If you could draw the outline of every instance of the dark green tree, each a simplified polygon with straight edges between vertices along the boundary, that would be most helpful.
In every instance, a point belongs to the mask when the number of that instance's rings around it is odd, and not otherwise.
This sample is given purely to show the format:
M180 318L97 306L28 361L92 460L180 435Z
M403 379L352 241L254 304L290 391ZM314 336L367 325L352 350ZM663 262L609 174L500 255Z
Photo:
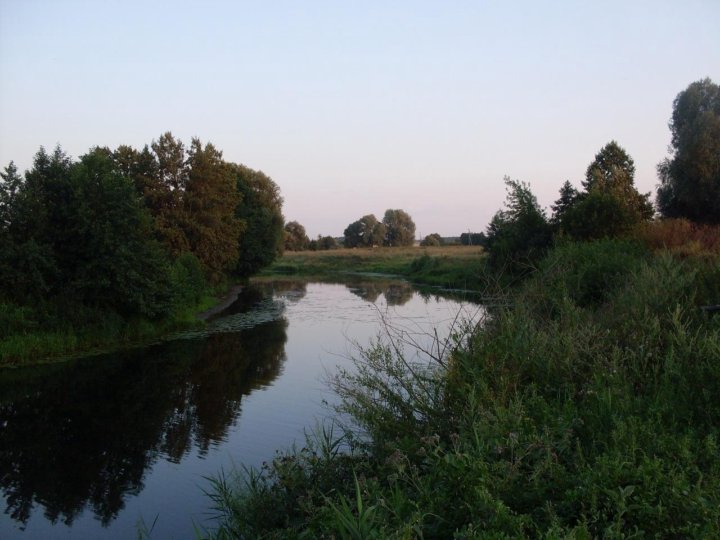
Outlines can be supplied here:
M658 172L661 182L658 188L657 200L660 211L665 217L684 217L700 223L720 224L720 87L707 78L691 84L683 91L678 94L674 101L672 118L669 125L672 135L671 145L672 151L671 156L658 165Z
M238 241L238 261L234 273L240 277L246 277L255 273L260 269L271 264L282 251L284 242L284 218L282 214L282 199L279 188L271 179L263 173L238 164L232 164L231 167L235 174L237 189L241 195L241 200L236 209L236 215L244 224L244 229Z
M655 211L649 200L649 194L640 194L635 187L634 182L635 167L632 158L614 141L610 141L595 157L588 167L583 185L586 190L575 194L571 185L567 181L561 190L561 196L554 207L553 226L574 238L584 240L617 236L625 233L637 224L652 217Z
M528 184L505 177L504 181L507 189L505 209L497 212L492 219L487 230L487 246L490 252L490 263L497 267L506 267L513 271L522 269L542 255L549 244L551 239L551 229L544 212L540 207Z
M335 249L338 247L337 242L335 238L331 236L319 236L317 240L317 250L326 250Z
M153 172L155 176L149 179L135 178L136 185L144 185L143 191L155 218L158 232L163 241L174 256L190 250L190 243L186 235L189 217L186 215L184 201L185 189L189 173L186 158L184 145L181 141L174 138L170 132L166 132L157 141L153 141L151 145L156 162Z
M399 209L387 209L384 215L383 222L386 228L385 239L384 244L389 247L412 246L415 240L415 224L409 214L403 210Z
M301 251L307 249L310 241L303 226L298 221L289 221L284 228L284 249L288 251Z
M560 196L551 207L553 212L551 223L554 225L558 225L562 220L565 213L580 199L580 194L576 188L575 188L567 179L560 189Z
M243 224L235 214L240 198L232 169L222 159L222 154L211 144L202 145L198 138L194 138L188 151L187 166L188 172L183 200L184 214L187 218L184 224L184 233L189 245L189 249L202 263L212 281L217 282L237 265L238 257L237 247Z
M344 231L344 246L349 248L360 247L371 247L376 245L380 245L384 242L385 232L385 225L377 220L373 214L369 214L350 224Z

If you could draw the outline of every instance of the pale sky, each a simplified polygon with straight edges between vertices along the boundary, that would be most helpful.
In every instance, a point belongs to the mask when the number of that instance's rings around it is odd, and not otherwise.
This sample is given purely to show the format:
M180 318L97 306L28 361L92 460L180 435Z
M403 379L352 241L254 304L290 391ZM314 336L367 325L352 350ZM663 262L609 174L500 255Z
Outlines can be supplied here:
M266 172L282 189L285 219L302 222L310 236L340 235L348 224L371 212L381 219L386 208L403 208L414 218L419 236L437 232L444 236L482 230L505 199L503 175L529 182L544 207L552 203L566 178L578 186L588 165L604 144L614 139L635 159L638 190L656 192L656 164L667 155L673 98L692 82L707 77L720 84L720 0L631 1L362 1L207 1L185 2L0 0L0 167L12 160L24 171L39 148L59 145L75 158L93 146L144 145L168 130L188 144L195 135L223 150L225 158Z

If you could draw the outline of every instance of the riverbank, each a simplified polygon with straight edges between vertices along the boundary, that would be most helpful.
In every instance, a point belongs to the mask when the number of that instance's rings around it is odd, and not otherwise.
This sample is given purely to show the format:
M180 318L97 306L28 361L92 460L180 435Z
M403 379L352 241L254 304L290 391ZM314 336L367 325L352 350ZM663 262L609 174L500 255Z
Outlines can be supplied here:
M219 309L220 311L236 298L242 286L224 286L208 289L191 304L176 310L171 317L155 320L137 318L128 320L112 314L104 314L93 321L81 326L63 324L56 328L44 329L32 319L38 317L30 309L6 304L0 304L0 319L14 321L15 326L23 330L12 332L7 330L0 342L0 368L56 362L77 356L102 353L165 336L174 332L196 328L203 325L205 320Z
M485 255L482 248L478 246L444 246L440 247L372 248L338 249L322 251L309 251L287 252L264 271L261 275L290 275L324 277L346 274L377 274L400 277L417 284L436 286L449 289L484 290L486 286Z
M491 320L472 334L458 337L459 346L450 356L439 358L435 373L406 369L413 352L383 342L359 351L355 371L342 373L332 383L342 402L337 411L354 421L309 438L301 450L282 453L258 472L218 477L212 499L221 518L212 534L219 538L263 537L444 538L512 537L517 538L668 537L708 538L720 536L720 318L700 309L720 299L720 253L698 249L653 249L646 240L607 240L584 243L563 243L552 249L523 282L506 293L509 307L496 310Z

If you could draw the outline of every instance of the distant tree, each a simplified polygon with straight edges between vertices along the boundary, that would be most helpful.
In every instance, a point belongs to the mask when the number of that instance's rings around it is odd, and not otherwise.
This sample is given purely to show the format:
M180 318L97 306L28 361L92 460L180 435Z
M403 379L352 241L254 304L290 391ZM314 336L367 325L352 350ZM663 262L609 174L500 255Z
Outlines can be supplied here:
M284 228L285 233L284 248L288 251L299 251L307 249L310 241L303 226L296 221L291 221L286 224Z
M658 188L657 199L660 212L667 217L685 217L697 222L715 224L720 223L720 87L707 78L691 84L675 98L670 126L672 151L671 156L658 165L658 171L661 183Z
M412 246L415 240L415 225L410 215L400 209L387 209L382 222L386 228L384 245L392 247L405 246Z
M551 239L551 230L544 211L540 207L528 184L505 177L505 182L507 190L505 209L497 212L492 219L487 230L487 245L490 252L490 263L497 267L506 266L513 270L518 270L524 267L528 261L534 260L541 255L549 244Z
M623 148L619 146L617 142L611 141L596 154L595 159L590 164L586 172L586 178L583 185L587 194L596 190L617 197L621 203L627 206L628 211L635 214L638 221L650 219L655 211L649 200L650 193L640 194L635 187L634 182L635 165L632 159Z
M334 237L330 236L319 236L317 240L317 250L328 250L337 248L337 242Z
M348 225L344 232L344 245L349 248L360 247L371 247L375 245L382 245L385 235L385 225L377 220L375 216L371 214L364 216L358 220Z
M279 188L272 179L260 171L256 171L243 165L231 164L231 168L235 174L237 189L242 198L236 209L236 217L244 223L244 229L240 236L238 244L238 261L234 273L240 277L247 277L273 262L282 251L284 246L284 218L282 214L282 199Z
M551 207L553 212L551 222L555 225L559 224L567 211L569 209L579 200L580 194L576 188L575 188L567 179L560 189L560 196Z
M436 233L431 233L433 234L428 235L421 241L420 245L424 247L439 246L443 245L443 240L440 235Z
M554 206L553 226L577 239L592 239L617 236L626 232L638 223L651 218L654 212L653 207L649 200L649 194L640 194L634 186L634 177L635 167L632 158L615 141L611 141L597 154L587 169L582 192L574 194L574 188L567 182L563 185L560 198Z

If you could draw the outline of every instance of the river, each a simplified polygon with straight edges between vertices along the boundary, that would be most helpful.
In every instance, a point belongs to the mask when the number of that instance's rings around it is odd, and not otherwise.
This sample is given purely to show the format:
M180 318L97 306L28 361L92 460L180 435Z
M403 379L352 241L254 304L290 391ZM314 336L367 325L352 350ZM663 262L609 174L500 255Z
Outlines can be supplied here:
M135 538L141 521L152 531L152 539L193 538L193 525L207 526L209 500L202 492L209 484L208 478L240 465L257 467L294 442L302 442L304 431L329 414L335 398L324 381L338 366L351 367L356 344L365 345L382 333L381 319L416 339L427 340L433 327L443 336L458 315L476 317L480 308L475 304L432 294L421 294L406 283L380 280L327 283L282 280L255 282L242 290L236 302L212 319L202 331L182 333L165 340L127 350L43 366L0 370L0 484L6 508L0 518L0 539L104 538L118 539Z

